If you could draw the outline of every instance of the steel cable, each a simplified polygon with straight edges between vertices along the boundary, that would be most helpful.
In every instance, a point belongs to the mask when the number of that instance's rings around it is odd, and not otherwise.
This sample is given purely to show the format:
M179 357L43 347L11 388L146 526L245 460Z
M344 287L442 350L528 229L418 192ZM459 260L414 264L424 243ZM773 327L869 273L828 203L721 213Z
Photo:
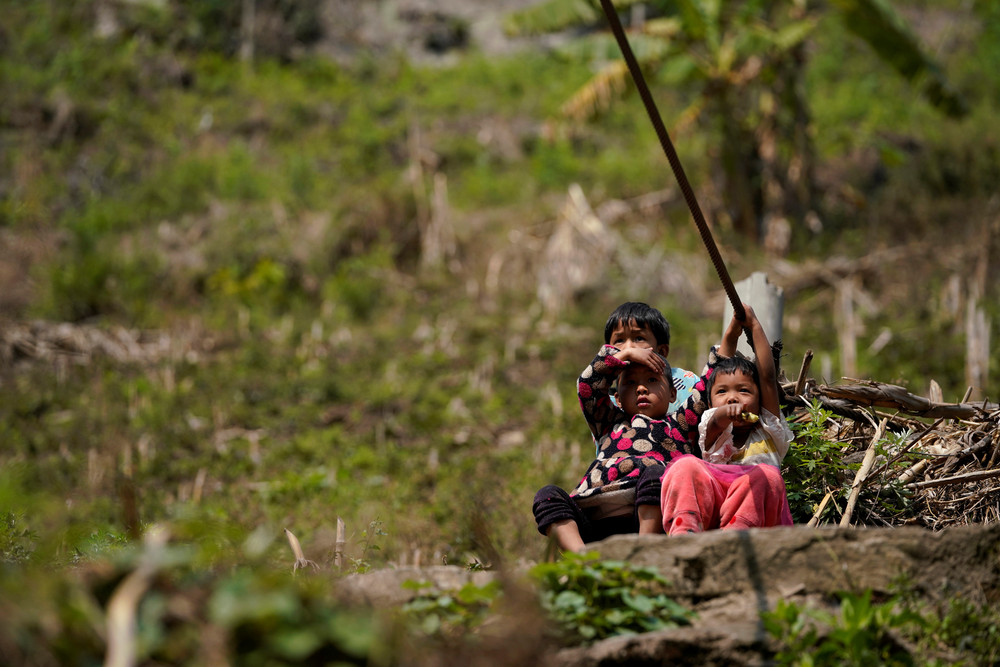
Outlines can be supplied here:
M746 315L741 301L722 258L664 125L637 61L630 47L620 20L611 0L601 0L601 4L639 93L691 213L720 280L732 306L737 320L745 320ZM750 331L745 331L747 337L751 344Z

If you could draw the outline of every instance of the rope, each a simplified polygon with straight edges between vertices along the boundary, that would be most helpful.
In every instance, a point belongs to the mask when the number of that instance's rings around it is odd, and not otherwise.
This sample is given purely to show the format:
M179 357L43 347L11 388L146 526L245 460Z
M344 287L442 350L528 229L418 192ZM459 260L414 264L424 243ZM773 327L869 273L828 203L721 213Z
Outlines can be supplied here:
M639 93L691 213L723 287L731 303L737 320L744 320L746 316L745 311L703 215L672 143L669 137L637 61L628 42L619 18L611 0L601 0L602 6ZM748 340L753 348L750 332L746 330Z

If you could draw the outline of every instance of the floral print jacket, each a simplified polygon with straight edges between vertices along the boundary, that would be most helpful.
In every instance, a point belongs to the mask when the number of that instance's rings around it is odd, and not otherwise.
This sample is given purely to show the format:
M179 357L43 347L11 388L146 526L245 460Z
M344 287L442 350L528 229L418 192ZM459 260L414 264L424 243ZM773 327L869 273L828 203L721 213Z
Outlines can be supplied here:
M579 401L585 417L598 445L597 456L578 485L570 495L577 499L634 487L644 466L663 465L683 454L691 454L702 457L698 441L698 423L707 406L705 392L705 381L718 361L714 349L710 355L707 374L695 383L692 393L683 406L661 420L638 414L629 418L622 409L611 400L610 390L621 371L627 364L614 357L617 348L605 344L580 376L577 384Z

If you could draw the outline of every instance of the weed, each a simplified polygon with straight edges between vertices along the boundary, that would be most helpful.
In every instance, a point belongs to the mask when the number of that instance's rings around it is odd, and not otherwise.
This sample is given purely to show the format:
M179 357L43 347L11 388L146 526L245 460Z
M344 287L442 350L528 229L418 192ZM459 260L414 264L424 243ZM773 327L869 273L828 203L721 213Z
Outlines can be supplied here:
M612 636L647 632L689 624L693 614L665 594L669 582L653 568L634 566L622 561L600 560L597 553L583 555L567 554L560 562L539 564L532 568L531 574L539 584L542 607L561 629L565 640L574 644L587 644Z
M454 592L439 592L431 590L420 594L402 607L402 612L407 619L415 624L418 630L429 637L440 638L447 638L461 635L480 626L494 607L494 604L502 594L500 583L495 580L480 587L470 582ZM404 583L404 588L416 591L420 591L430 586L430 583L410 580Z
M784 460L783 475L786 485L789 503L795 523L807 523L828 491L838 491L846 493L851 481L851 466L842 462L845 445L827 439L827 429L833 415L816 401L807 407L809 419L804 421L790 424L797 437Z
M372 552L380 551L381 547L373 541L379 537L384 537L388 535L383 529L383 522L377 517L370 522L368 528L361 533L363 540L361 554L358 558L351 558L351 567L350 571L354 573L364 573L370 571L372 567L369 559Z
M815 400L807 409L808 419L790 425L797 436L784 461L783 473L794 522L807 523L813 516L827 492L831 493L835 501L845 501L860 463L844 463L845 444L829 439L828 425L832 423L832 412L821 407ZM863 505L891 515L897 515L910 509L911 500L894 477L877 486L876 496L867 487L862 493ZM902 448L911 435L909 431L893 432L889 431L876 444L876 453L883 461ZM836 502L830 504L824 514L832 512Z
M28 561L33 553L37 536L26 524L24 515L8 511L0 515L0 562L13 563L20 563Z
M942 612L937 612L920 602L910 591L897 594L882 602L874 602L872 590L858 594L845 592L838 595L839 610L831 612L780 600L774 611L761 614L767 632L779 641L780 648L775 657L778 664L796 666L886 665L995 664L999 654L1000 617L995 610L980 608L961 598L950 598Z

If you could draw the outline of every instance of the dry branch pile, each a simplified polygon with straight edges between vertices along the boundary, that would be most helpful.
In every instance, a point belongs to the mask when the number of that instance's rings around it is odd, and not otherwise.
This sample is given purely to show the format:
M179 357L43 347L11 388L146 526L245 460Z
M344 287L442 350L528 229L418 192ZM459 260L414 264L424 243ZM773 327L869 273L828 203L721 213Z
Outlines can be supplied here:
M862 464L852 485L867 492L870 501L864 504L865 514L852 522L850 503L847 507L839 505L833 493L829 495L841 524L861 524L875 526L918 525L937 530L956 525L1000 522L1000 406L992 403L939 403L910 393L901 387L877 382L846 379L838 385L818 385L806 381L804 388L785 385L787 404L794 408L788 421L799 421L812 419L805 406L815 402L835 415L827 422L826 439L843 444L843 461ZM909 499L904 509L886 510L876 499L896 494ZM830 523L831 512L827 511L819 523ZM897 438L882 437L886 432L898 434Z
M9 368L29 361L86 364L97 358L107 358L117 362L144 363L166 358L196 355L198 350L210 347L212 343L196 332L169 335L161 332L140 331L117 327L103 328L81 324L36 321L29 323L7 323L0 325L0 369Z

